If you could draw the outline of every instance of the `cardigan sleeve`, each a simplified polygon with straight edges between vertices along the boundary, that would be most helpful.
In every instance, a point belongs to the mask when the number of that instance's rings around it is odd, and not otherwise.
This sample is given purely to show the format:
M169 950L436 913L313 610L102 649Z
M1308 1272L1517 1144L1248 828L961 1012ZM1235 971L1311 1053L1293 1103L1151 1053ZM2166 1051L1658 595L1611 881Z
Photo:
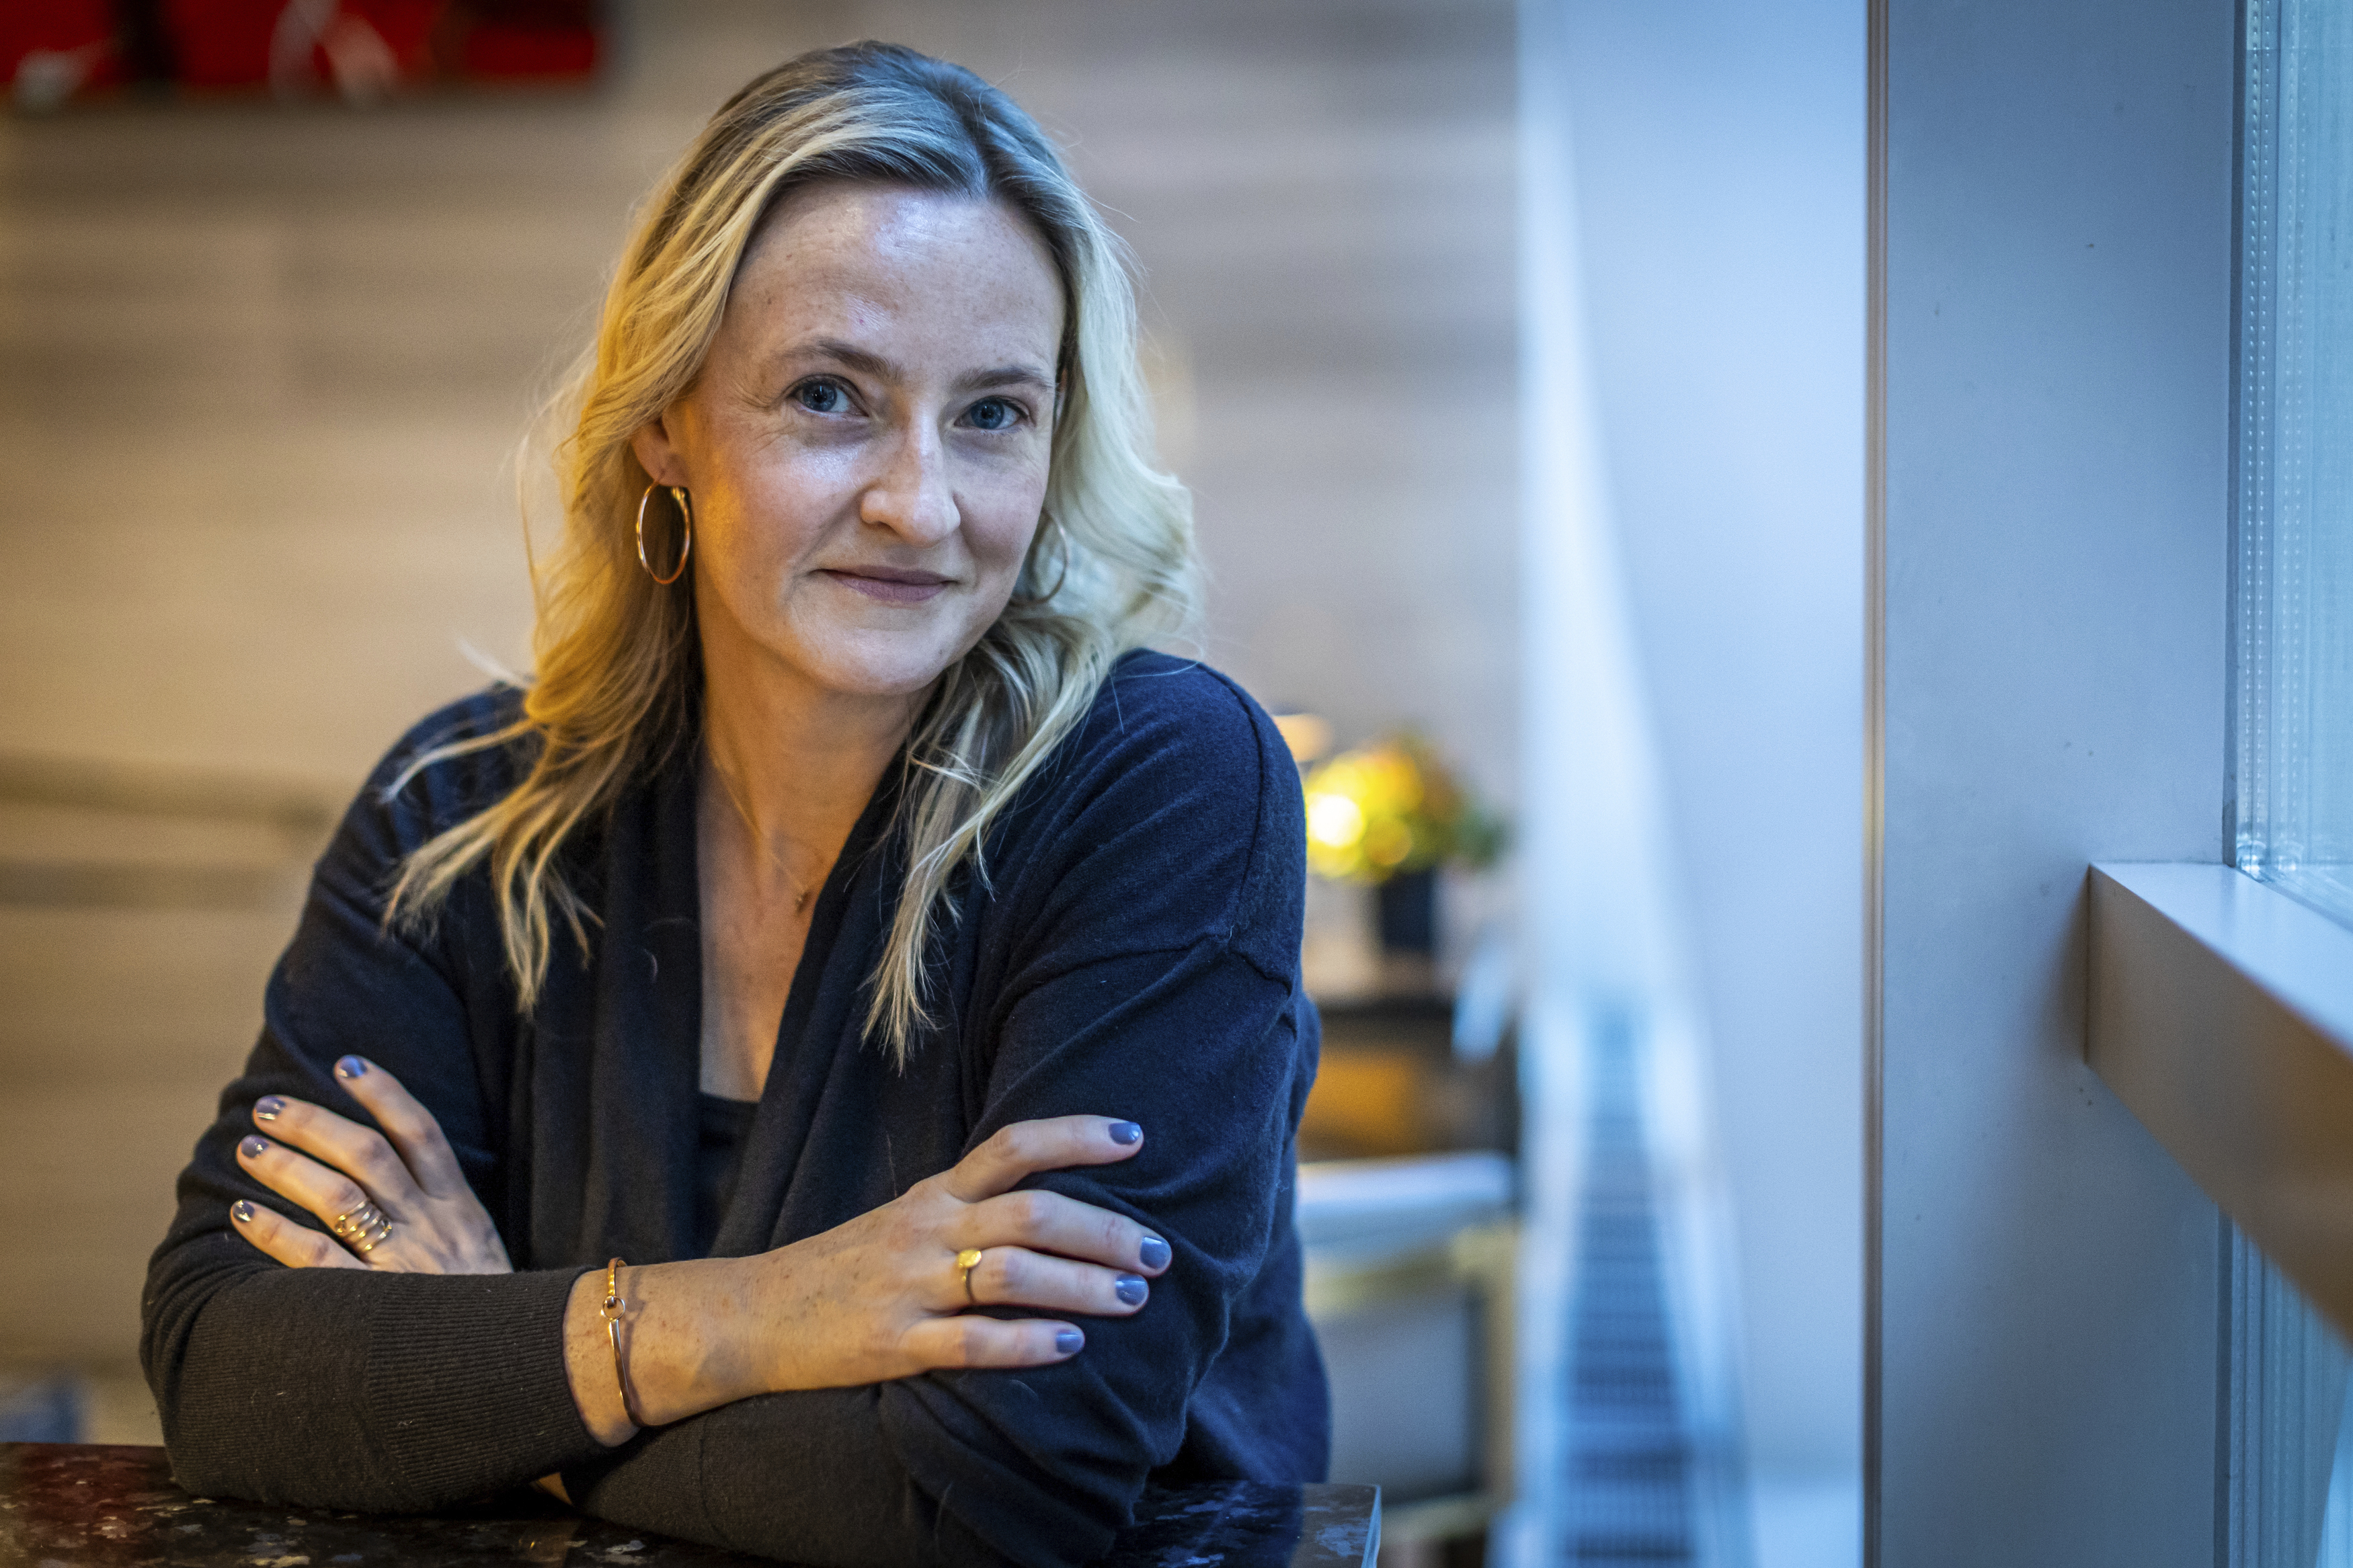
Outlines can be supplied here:
M446 956L382 929L382 892L401 856L447 815L465 767L419 778L396 799L385 788L418 740L442 738L476 715L444 711L396 751L355 802L317 867L297 932L267 985L261 1036L177 1183L177 1215L151 1261L142 1300L142 1355L178 1481L195 1493L368 1510L426 1510L557 1469L601 1449L578 1418L564 1372L561 1325L575 1269L459 1277L285 1268L232 1232L228 1206L246 1198L321 1230L321 1222L252 1180L234 1158L258 1098L273 1093L311 1100L365 1123L369 1119L332 1076L334 1060L356 1053L388 1068L438 1120L478 1194L496 1185L499 1162L485 1121L466 998Z
M1134 1217L1171 1244L1174 1261L1133 1318L1082 1320L1088 1344L1071 1361L1033 1369L934 1373L864 1388L783 1394L744 1402L642 1436L617 1462L573 1477L574 1496L602 1517L713 1543L821 1564L995 1561L1076 1565L1102 1555L1126 1523L1149 1471L1174 1459L1186 1436L1187 1400L1227 1343L1236 1308L1267 1260L1306 1074L1296 963L1303 877L1303 826L1295 773L1263 715L1221 683L1207 705L1132 704L1115 736L1072 761L1022 839L999 862L996 915L1008 931L1001 980L964 1026L985 1036L988 1068L982 1111L967 1148L1014 1121L1085 1112L1131 1119L1145 1128L1145 1148L1131 1162L1049 1173L1033 1184ZM855 1497L870 1517L853 1527L844 1500Z

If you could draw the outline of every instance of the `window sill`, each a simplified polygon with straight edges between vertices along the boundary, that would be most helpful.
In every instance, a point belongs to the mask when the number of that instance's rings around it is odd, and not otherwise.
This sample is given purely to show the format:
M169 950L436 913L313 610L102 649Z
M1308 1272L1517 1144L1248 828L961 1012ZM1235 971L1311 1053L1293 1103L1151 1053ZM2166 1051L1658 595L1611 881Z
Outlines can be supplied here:
M2091 978L2086 1052L2091 1066L2258 1247L2344 1332L2353 1332L2353 931L2232 868L2214 864L2103 864L2090 871Z

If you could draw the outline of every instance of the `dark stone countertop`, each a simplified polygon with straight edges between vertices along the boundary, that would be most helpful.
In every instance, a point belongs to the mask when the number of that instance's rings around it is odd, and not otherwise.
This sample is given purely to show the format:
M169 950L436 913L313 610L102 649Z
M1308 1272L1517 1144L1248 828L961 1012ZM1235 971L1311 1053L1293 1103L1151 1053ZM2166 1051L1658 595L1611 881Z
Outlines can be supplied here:
M525 1490L431 1517L367 1515L193 1498L172 1482L163 1448L128 1446L0 1444L0 1563L42 1568L360 1568L522 1563L585 1568L770 1568L766 1560L627 1530L572 1512L553 1500ZM1230 1482L1146 1491L1134 1527L1123 1533L1103 1568L1179 1568L1212 1563L1222 1568L1370 1568L1378 1535L1378 1489L1337 1484L1289 1487Z

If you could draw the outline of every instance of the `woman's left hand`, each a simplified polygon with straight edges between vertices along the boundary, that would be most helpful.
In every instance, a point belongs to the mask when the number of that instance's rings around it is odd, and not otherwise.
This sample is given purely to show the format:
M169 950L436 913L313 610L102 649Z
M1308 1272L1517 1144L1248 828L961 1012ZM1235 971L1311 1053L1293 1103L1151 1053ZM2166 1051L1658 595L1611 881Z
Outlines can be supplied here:
M264 1097L252 1112L260 1132L239 1142L239 1165L262 1184L322 1219L329 1227L372 1202L390 1226L389 1235L364 1251L367 1232L353 1233L348 1243L296 1224L260 1205L242 1201L230 1206L234 1228L259 1249L287 1267L371 1268L385 1272L475 1274L512 1272L497 1228L468 1184L437 1121L390 1074L360 1058L346 1057L336 1062L336 1077L385 1131L380 1133L313 1104L280 1096Z

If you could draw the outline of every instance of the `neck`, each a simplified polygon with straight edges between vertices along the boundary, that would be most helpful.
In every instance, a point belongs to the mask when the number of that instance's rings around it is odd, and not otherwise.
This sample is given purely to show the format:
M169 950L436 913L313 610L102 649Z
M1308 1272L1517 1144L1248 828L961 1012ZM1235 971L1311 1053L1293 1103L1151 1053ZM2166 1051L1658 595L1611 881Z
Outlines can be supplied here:
M761 881L780 876L803 899L828 869L911 726L924 694L876 699L827 691L779 673L775 679L735 679L744 672L705 665L703 821L727 840L740 839Z

